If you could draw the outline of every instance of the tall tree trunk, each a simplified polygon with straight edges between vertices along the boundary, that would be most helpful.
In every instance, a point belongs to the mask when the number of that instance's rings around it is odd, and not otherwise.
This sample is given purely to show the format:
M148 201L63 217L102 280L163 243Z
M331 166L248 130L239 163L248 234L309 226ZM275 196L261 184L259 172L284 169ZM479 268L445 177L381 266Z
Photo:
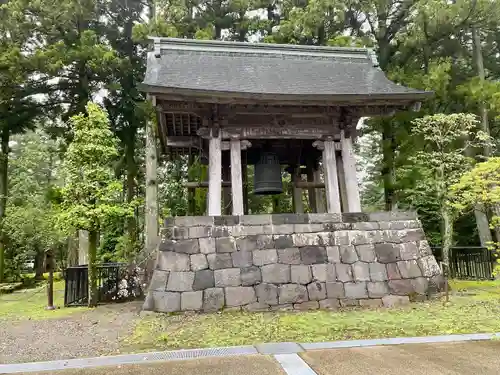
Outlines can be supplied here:
M5 266L5 243L3 233L3 221L5 217L7 201L8 187L8 167L9 145L9 131L7 127L4 127L1 132L0 137L0 282L4 282Z
M481 244L481 246L486 247L492 242L492 238L486 208L482 205L476 205L474 212ZM481 43L480 35L476 27L472 27L472 34L477 74L481 82L485 82L485 74ZM489 135L490 131L488 119L488 111L485 103L481 101L479 111L480 111L481 125L483 131ZM485 146L483 150L483 156L487 158L491 156L491 149L489 146ZM497 241L500 241L500 232L496 230ZM493 207L494 210L499 208Z
M452 243L453 231L453 221L450 213L447 207L441 207L442 225L443 231L442 236L443 240L442 245L442 258L443 262L449 265L449 254Z
M98 233L96 230L87 231L89 235L88 258L88 296L88 307L93 307L97 306L98 302L97 273L97 251Z
M395 170L394 155L396 148L395 138L393 132L393 128L390 119L384 119L382 134L382 151L383 161L382 172L384 187L384 192L385 210L390 211L394 210L396 205L395 180Z
M127 172L126 181L126 199L127 203L131 203L134 199L136 194L136 185L137 167L135 157L135 130L132 131L125 147ZM134 251L137 241L137 224L135 215L127 218L127 229L128 241L126 258L130 261L134 255Z

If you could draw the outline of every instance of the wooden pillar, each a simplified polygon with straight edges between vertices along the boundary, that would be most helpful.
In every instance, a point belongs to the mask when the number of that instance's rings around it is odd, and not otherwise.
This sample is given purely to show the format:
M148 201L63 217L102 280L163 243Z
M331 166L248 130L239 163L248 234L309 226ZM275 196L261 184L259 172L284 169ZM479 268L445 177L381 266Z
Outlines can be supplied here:
M326 211L325 207L324 194L324 190L322 189L317 188L316 190L315 188L315 199L317 211L315 212L320 213L325 213ZM318 168L313 171L314 181L315 182L319 183L322 181L321 178L321 172L319 164L317 167Z
M243 162L242 163L242 170L243 190L243 197L244 215L248 215L249 211L248 187L248 166L246 162L247 161Z
M217 216L221 215L221 209L222 187L221 183L222 173L221 136L221 132L218 130L216 134L213 133L209 140L209 180L208 203L208 216Z
M308 188L308 198L311 212L317 213L316 190L318 189L314 188ZM314 164L310 162L308 162L306 166L307 180L309 182L314 182Z
M351 137L345 137L342 130L341 137L341 141L342 157L346 189L348 212L361 212L361 204L359 190L356 173L356 163L353 150L352 139Z
M341 213L341 209L336 162L335 149L335 144L332 138L324 141L314 141L313 146L317 147L324 153L322 154L325 179L325 187L328 213Z
M341 153L337 153L339 154L336 154L336 158L338 178L340 197L342 212L348 212L347 189L345 182L345 178L343 162L343 158Z
M302 198L302 189L297 187L296 188L296 183L301 181L301 175L300 166L295 166L292 170L293 189L293 202L294 212L297 213L304 213L304 210Z
M145 207L145 246L146 254L150 254L155 250L159 240L158 229L158 199L157 176L157 157L156 136L152 120L146 122L146 143L145 152L146 174ZM153 108L156 106L156 99L153 95L152 99ZM164 114L160 114L160 116L164 116Z
M224 215L232 215L232 207L231 186L222 186L223 192L223 211L222 209ZM222 181L229 181L231 178L230 161L229 155L223 155L222 160Z
M231 139L230 144L231 183L232 195L232 215L244 215L243 184L242 174L241 153L241 143L239 139Z

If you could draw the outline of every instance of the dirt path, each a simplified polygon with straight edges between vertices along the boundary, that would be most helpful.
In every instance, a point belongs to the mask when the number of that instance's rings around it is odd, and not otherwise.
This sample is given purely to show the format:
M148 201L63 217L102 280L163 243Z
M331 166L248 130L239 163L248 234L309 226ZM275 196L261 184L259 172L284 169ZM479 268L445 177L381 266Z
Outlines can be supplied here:
M11 321L0 320L0 363L16 363L65 359L81 357L91 357L119 353L120 341L130 333L134 326L134 322L139 316L141 302L132 302L130 303L102 306L90 311L74 314L67 318L46 320L26 320L10 322Z

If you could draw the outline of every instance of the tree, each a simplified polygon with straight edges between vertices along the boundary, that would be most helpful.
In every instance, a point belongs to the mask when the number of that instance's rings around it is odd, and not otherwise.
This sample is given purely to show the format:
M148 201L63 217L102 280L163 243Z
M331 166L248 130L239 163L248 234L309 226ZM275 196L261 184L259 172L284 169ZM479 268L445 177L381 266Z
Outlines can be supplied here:
M469 148L481 147L489 142L489 137L483 132L477 130L478 122L473 114L454 114L448 115L438 114L415 119L412 134L423 139L424 145L423 149L410 158L422 177L417 183L414 189L416 194L420 194L428 198L434 198L439 210L442 227L442 236L443 240L442 247L443 261L448 264L448 253L452 243L454 212L451 208L450 201L450 187L459 181L461 175L473 167L474 159L468 157L465 151Z
M59 217L60 223L68 229L89 231L89 252L88 256L89 274L89 306L95 306L97 302L97 257L98 233L108 221L134 214L129 206L122 203L121 198L122 185L116 178L111 164L118 157L117 142L109 127L109 121L106 114L97 104L90 103L85 107L88 115L80 114L70 118L74 131L74 138L67 150L63 164L63 174L65 178L65 183L62 189L62 212Z

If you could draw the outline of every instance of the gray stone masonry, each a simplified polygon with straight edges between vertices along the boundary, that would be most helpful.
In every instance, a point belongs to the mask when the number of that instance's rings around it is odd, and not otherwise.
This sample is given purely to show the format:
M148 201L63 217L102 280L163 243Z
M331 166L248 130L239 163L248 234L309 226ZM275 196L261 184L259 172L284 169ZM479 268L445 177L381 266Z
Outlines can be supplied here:
M180 312L184 311L213 312L225 309L233 311L260 311L334 309L347 306L378 307L391 307L409 303L410 298L424 299L441 290L443 284L439 266L434 257L416 215L408 212L378 212L380 213L318 214L295 214L167 218L161 233L161 240L158 248L155 268L143 309L161 312Z

